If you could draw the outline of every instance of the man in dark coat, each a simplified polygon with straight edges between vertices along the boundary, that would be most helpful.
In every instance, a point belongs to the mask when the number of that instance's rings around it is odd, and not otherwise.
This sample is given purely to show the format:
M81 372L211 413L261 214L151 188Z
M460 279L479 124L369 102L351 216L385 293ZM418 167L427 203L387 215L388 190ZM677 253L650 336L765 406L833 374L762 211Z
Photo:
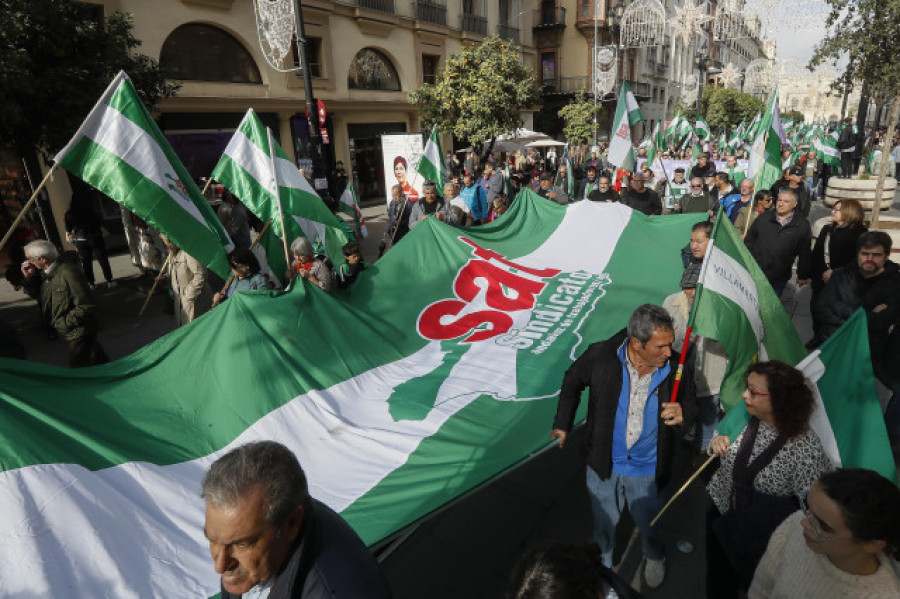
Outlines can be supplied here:
M288 448L274 441L260 441L239 446L212 463L202 483L201 497L206 500L205 535L208 540L216 572L221 575L221 599L234 599L245 596L273 599L388 599L391 593L377 562L350 526L334 511L309 496L306 476L296 457Z
M646 304L637 308L630 318L627 329L604 341L593 343L570 367L564 376L551 435L563 447L572 428L583 390L589 387L587 417L585 427L586 478L594 519L593 536L602 549L604 565L612 566L615 527L626 502L641 533L643 551L647 559L644 574L648 587L656 588L662 584L665 574L665 554L661 528L649 524L662 506L660 493L671 474L676 430L674 426L683 423L689 430L696 413L693 378L690 369L684 372L678 402L670 402L679 356L672 349L674 334L672 317L660 306Z
M645 181L641 173L635 173L631 179L629 184L629 188L622 194L622 203L649 216L662 214L662 204L659 195L654 191L645 187Z
M797 284L802 287L811 281L811 230L808 220L800 216L796 211L798 201L794 191L783 187L780 192L774 209L758 216L750 227L745 238L745 243L779 297L791 277L794 260L798 258L797 277Z
M49 241L37 240L25 246L26 261L21 264L21 271L25 278L23 285L28 294L38 300L45 320L69 346L68 366L73 368L110 362L97 337L97 325L94 317L95 303L77 255L73 252L58 253L57 248Z
M819 325L818 333L823 340L835 332L857 309L862 308L866 313L871 358L876 377L894 392L885 412L887 428L893 444L900 444L900 374L897 369L900 364L900 267L889 259L892 242L891 237L883 231L868 231L860 236L857 242L857 263L836 269L813 305L813 312Z

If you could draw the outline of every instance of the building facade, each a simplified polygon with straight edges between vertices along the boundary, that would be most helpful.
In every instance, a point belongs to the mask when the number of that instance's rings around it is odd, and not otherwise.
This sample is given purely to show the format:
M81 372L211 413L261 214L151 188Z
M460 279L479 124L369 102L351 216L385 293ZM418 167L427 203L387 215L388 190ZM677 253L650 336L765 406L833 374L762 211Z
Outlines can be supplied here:
M469 43L477 43L494 33L519 44L525 61L534 66L535 55L532 47L531 10L523 10L527 0L301 0L314 95L325 104L330 145L325 149L331 160L342 160L364 197L384 196L380 135L422 130L418 109L409 103L409 92L434 79L448 56ZM143 42L138 51L159 61L182 87L176 95L156 105L159 125L196 181L207 178L247 109L252 107L275 134L287 153L301 165L310 155L306 129L304 80L299 71L279 72L268 65L260 48L253 0L89 0L105 15L117 10L133 14L134 36ZM48 189L59 231L72 194L66 176L56 176ZM288 69L299 64L296 51L281 66ZM108 220L114 207L104 211Z

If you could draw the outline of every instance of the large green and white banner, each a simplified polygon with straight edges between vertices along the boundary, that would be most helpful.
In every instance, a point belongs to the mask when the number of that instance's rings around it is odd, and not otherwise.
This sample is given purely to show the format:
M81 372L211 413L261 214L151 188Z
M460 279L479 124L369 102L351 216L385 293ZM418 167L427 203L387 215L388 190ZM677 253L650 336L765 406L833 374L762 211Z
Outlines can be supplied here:
M564 208L526 191L505 216L481 228L457 229L430 218L360 277L348 292L328 294L302 281L289 292L241 292L202 317L129 356L103 366L74 370L0 359L0 505L2 509L0 597L208 597L220 589L203 535L204 505L198 494L200 482L209 464L232 447L256 439L276 439L294 450L308 473L312 494L340 512L369 544L381 540L546 446L563 372L589 344L620 331L637 304L661 301L677 289L682 270L680 254L697 215L646 217L622 205L581 202Z

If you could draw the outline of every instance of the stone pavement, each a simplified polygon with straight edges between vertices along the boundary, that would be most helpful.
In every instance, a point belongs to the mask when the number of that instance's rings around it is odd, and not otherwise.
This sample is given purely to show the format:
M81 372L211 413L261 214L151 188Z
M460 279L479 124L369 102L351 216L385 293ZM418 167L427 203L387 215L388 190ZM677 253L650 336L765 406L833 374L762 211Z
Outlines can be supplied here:
M547 540L581 541L590 537L591 515L584 483L584 464L578 449L579 432L575 432L567 449L548 448L506 475L488 483L405 532L402 542L377 550L397 599L485 599L503 597L509 574L517 558L530 547ZM640 540L627 516L619 525L616 558L619 574L649 598L691 599L704 597L704 513L706 498L702 483L694 482L661 521L667 532L667 579L656 592L642 588ZM173 316L162 313L165 301L161 293L152 299L143 318L137 316L152 282L131 265L129 256L122 254L110 258L118 285L110 290L101 285L96 291L103 326L99 338L112 359L123 357L174 329ZM0 284L0 318L16 330L32 361L65 366L66 346L62 342L48 340L38 324L36 304L3 280ZM791 285L783 300L804 342L811 336L808 289L798 291ZM362 246L365 260L375 262L386 216L385 206L380 204L363 208L370 234ZM692 473L692 454L682 445L676 457L675 488ZM675 547L675 540L685 540L694 546L691 553L680 553ZM811 213L811 221L827 214L828 209L817 203Z

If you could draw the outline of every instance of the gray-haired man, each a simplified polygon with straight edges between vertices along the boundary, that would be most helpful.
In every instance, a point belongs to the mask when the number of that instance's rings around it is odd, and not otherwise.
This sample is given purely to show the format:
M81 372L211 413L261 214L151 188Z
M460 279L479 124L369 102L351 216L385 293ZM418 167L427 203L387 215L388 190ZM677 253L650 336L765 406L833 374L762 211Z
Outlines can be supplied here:
M647 561L643 572L649 588L659 588L665 576L665 555L661 529L649 525L662 506L660 495L671 473L675 438L675 425L685 423L688 428L692 425L695 413L693 377L690 368L683 373L679 402L670 402L679 356L672 348L674 337L672 317L661 307L645 303L634 311L625 330L604 341L593 343L569 368L564 376L551 438L558 439L562 448L572 428L583 390L589 387L587 416L585 427L586 480L594 519L593 536L601 548L605 565L612 567L615 528L626 502L641 534L643 551Z
M294 454L281 444L271 441L259 441L238 447L214 462L203 480L201 496L206 500L205 532L216 571L221 575L222 599L233 599L244 596L273 599L336 599L345 598L382 599L390 596L389 588L377 562L350 526L328 507L310 497L304 472Z

